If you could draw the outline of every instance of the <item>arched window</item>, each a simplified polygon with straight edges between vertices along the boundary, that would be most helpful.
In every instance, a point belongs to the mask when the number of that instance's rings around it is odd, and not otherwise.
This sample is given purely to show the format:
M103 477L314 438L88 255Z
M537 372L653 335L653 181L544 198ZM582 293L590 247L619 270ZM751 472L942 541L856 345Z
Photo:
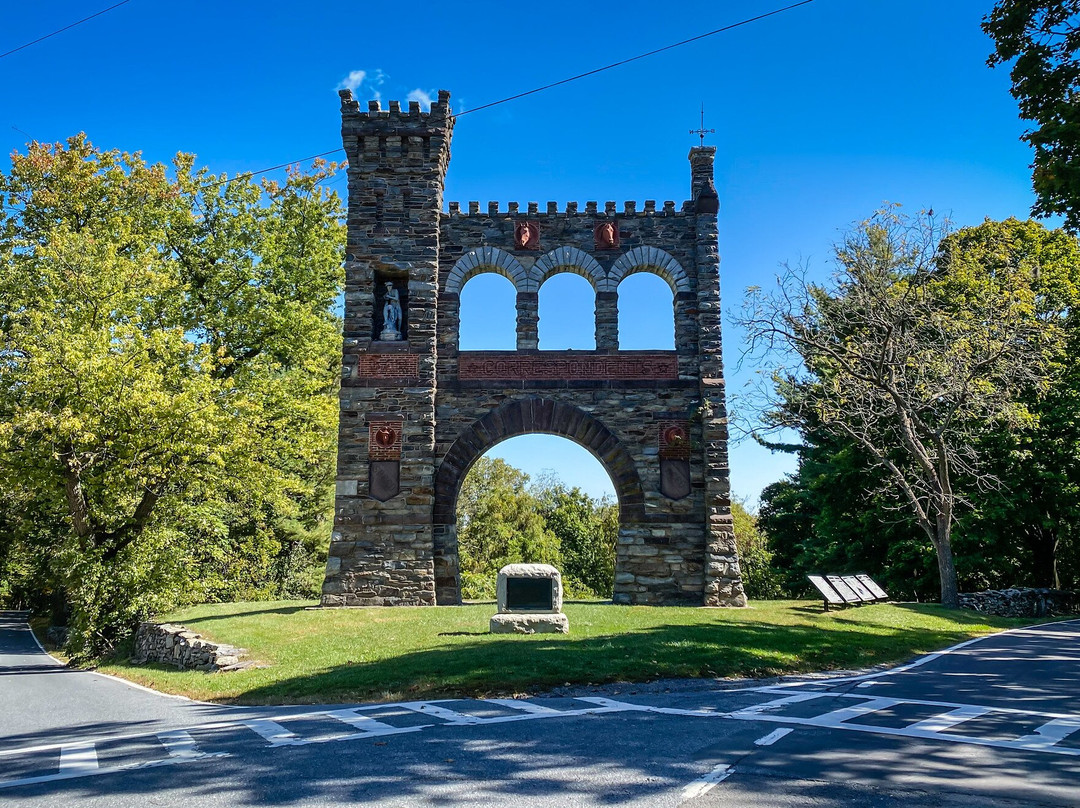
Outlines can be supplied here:
M619 346L621 350L675 350L674 297L670 285L662 278L650 272L638 272L623 279L618 288L619 330Z
M459 301L459 350L516 350L517 345L516 328L516 305L517 293L512 282L503 276L494 272L484 272L469 279L461 290Z
M540 350L591 350L595 348L595 293L591 284L582 276L569 272L562 272L547 279L540 288L538 299L539 324L538 328L539 346Z

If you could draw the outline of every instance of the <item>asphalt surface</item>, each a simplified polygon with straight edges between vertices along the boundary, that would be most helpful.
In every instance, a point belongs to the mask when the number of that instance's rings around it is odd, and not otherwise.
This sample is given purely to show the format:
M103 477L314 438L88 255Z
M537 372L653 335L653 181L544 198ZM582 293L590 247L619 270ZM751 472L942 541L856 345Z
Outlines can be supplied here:
M754 686L690 689L625 685L526 700L456 700L389 704L245 709L200 704L154 694L98 674L66 670L40 650L23 622L0 617L0 805L28 806L326 806L676 806L724 808L977 806L991 808L1080 805L1080 622L1067 622L998 634L896 669L862 676L796 679Z

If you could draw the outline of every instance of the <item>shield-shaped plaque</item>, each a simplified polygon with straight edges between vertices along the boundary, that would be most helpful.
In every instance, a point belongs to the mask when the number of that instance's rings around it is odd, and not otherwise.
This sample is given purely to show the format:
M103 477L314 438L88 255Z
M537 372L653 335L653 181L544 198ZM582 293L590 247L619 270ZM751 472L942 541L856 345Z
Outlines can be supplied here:
M397 495L400 490L400 476L399 472L400 460L372 460L369 466L369 484L371 497L379 501L386 501Z
M690 464L688 459L660 459L661 491L666 497L677 500L688 496L691 490L690 471Z

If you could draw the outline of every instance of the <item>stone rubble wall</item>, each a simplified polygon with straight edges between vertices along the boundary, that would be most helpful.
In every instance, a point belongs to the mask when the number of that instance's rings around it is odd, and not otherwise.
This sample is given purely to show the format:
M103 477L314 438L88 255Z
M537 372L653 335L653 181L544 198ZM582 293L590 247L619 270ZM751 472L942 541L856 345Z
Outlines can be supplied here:
M236 669L247 666L239 660L248 653L246 649L211 642L202 638L200 634L180 625L143 622L136 633L135 650L132 661L138 664L157 662L176 666L183 670L215 671Z
M960 593L959 598L960 607L976 611L983 614L1005 617L1040 617L1075 614L1080 601L1074 592L1042 588L1012 588L1003 590L992 590L975 593Z

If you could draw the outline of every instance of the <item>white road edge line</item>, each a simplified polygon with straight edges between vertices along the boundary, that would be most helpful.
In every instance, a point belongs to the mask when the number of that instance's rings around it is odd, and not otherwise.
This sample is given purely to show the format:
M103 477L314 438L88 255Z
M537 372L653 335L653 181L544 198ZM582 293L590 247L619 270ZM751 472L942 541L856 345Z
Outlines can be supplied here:
M758 746L770 746L787 735L793 732L793 728L785 728L775 730L760 738L754 741L754 744Z
M158 696L198 705L217 707L224 706L216 703L195 700L185 696L167 693L150 688L131 681L127 679L93 670L83 670L76 668L71 668L72 671L95 675L118 682L135 689ZM38 638L36 634L27 621L24 630L28 632L41 652L59 666L67 668L67 664L47 651ZM228 709L253 709L252 705L228 705Z
M684 787L681 797L682 803L703 795L730 776L734 771L734 766L721 764L699 779Z

